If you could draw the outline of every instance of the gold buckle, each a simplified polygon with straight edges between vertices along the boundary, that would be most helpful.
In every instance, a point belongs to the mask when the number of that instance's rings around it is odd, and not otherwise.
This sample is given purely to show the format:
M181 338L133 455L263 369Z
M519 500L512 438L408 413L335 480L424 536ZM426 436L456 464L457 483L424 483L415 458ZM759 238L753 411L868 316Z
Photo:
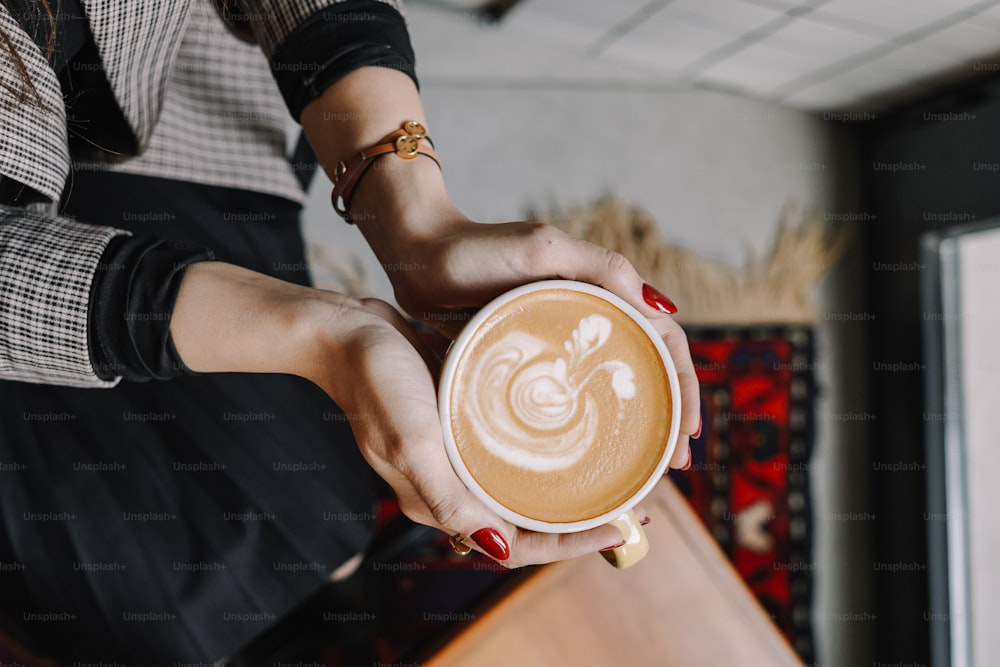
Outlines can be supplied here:
M407 121L403 123L402 129L405 134L397 138L395 142L395 148L397 155L405 159L412 159L417 156L419 148L419 141L426 137L426 130L422 124L416 121Z
M418 139L423 139L426 135L426 130L422 124L416 121L411 120L404 123L402 128L406 133L414 136Z
M405 159L413 159L418 153L420 138L415 135L407 134L397 138L395 144L396 153L401 157Z

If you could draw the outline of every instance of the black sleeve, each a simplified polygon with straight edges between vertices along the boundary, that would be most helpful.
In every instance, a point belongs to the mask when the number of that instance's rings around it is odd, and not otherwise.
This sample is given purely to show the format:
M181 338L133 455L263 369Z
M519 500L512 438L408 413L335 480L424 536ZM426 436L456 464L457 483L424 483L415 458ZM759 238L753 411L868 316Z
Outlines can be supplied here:
M386 3L372 0L346 0L314 14L291 33L272 59L272 73L293 117L298 120L304 107L319 96L331 85L350 72L365 66L377 66L395 69L406 74L417 84L414 55L404 19L395 8Z
M110 380L120 376L129 381L146 381L152 379L167 379L190 372L183 364L172 342L169 326L178 291L187 267L196 262L214 259L211 251L155 238L138 236L118 236L110 242L103 253L91 289L89 321L89 345L94 370L101 379Z

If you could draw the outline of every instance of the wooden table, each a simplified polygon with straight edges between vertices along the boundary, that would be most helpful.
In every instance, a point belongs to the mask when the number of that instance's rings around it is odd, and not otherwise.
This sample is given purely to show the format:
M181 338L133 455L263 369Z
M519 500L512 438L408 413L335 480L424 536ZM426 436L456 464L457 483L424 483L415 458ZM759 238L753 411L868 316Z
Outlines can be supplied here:
M649 555L633 568L617 572L597 554L541 568L481 615L425 663L428 667L548 667L568 665L575 667L659 667L802 666L799 660L671 482L664 480L641 505L653 520L646 528L651 548Z

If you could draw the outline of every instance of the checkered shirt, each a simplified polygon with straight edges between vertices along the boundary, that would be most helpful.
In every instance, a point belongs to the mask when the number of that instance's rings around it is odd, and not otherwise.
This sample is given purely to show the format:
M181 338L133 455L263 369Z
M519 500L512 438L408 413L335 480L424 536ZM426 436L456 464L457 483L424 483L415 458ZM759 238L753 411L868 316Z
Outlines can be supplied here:
M269 59L297 25L340 0L243 0L241 13L231 18L251 21L259 47L245 44L234 38L208 0L82 0L111 90L139 144L139 156L113 164L75 163L76 169L105 169L257 191L301 202L304 196L285 156L285 123L288 113L270 73ZM88 347L88 304L90 288L109 239L126 232L107 226L85 224L58 216L56 206L68 182L71 167L64 102L57 77L30 36L0 2L0 25L22 58L45 105L26 104L15 94L23 85L7 54L0 61L0 175L29 186L53 203L33 210L0 206L0 379L85 387L113 386L118 380L102 381L93 370ZM381 0L403 11L397 0Z

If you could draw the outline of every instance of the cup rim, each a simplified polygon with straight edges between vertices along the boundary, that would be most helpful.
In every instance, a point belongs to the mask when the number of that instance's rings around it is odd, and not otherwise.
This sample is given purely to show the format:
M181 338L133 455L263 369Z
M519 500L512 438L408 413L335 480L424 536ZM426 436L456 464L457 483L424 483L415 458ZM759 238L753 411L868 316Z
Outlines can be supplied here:
M481 308L466 324L448 349L441 369L438 390L438 410L446 452L453 469L466 487L482 502L504 519L520 527L539 532L554 533L569 533L587 530L603 525L632 509L651 492L665 472L679 439L681 404L679 378L672 358L660 335L645 316L629 303L607 290L589 283L569 280L544 280L526 284L501 294ZM548 522L521 515L500 503L487 493L471 474L461 458L451 427L451 404L450 395L455 367L478 326L501 306L526 294L552 289L561 289L584 293L604 299L619 309L639 325L653 343L659 353L666 372L671 393L671 421L663 454L647 480L630 498L614 508L597 516L573 522Z

